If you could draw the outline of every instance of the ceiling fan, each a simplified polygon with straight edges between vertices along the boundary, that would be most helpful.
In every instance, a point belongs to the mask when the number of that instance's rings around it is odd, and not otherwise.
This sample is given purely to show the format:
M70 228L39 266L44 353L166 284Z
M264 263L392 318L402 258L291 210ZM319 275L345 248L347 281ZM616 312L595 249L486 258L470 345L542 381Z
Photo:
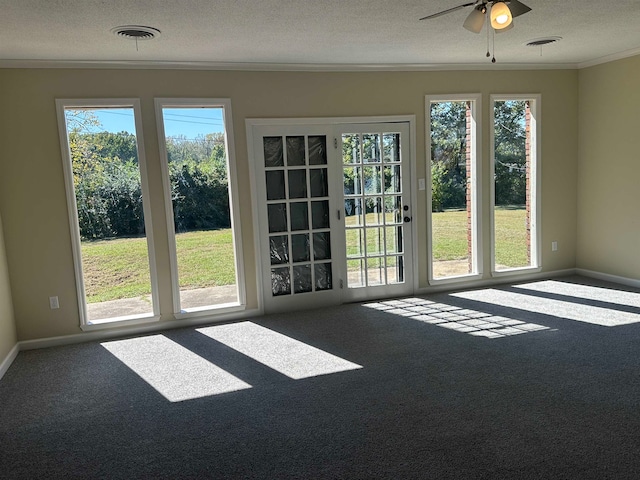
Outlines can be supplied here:
M486 16L489 16L491 27L498 32L503 32L513 27L513 18L531 11L531 8L517 0L476 0L475 2L465 3L419 19L426 20L434 18L462 9L469 7L474 7L463 24L464 28L474 33L480 33L484 25Z

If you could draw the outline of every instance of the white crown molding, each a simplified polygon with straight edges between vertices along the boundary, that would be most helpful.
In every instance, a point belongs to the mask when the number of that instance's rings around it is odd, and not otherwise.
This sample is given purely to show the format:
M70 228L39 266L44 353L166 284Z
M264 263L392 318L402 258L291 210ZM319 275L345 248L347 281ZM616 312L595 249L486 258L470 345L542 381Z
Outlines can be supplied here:
M635 56L640 54L640 47L608 55L584 62L578 64L576 68L581 69L586 68L627 58Z
M484 63L466 64L293 64L271 63L240 63L152 61L143 62L122 60L97 61L81 60L0 60L0 68L11 69L171 69L198 70L243 71L283 71L306 72L379 72L395 71L399 72L420 71L475 71L486 70L490 71L511 70L536 70L577 69L579 64L571 63L562 63L558 64L546 63L506 63L488 64Z

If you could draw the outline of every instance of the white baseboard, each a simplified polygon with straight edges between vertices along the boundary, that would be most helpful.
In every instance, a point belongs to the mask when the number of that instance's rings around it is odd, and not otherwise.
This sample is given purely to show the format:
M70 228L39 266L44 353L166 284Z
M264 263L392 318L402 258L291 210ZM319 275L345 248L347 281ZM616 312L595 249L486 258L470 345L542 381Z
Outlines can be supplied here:
M8 355L5 358L0 364L0 380L2 378L13 362L17 356L20 349L19 344L16 344L10 351Z
M577 268L576 273L580 275L597 279L611 282L633 287L640 288L640 280L614 275L583 269Z
M256 316L260 314L258 309L254 309L222 315L185 318L178 320L174 320L163 322L155 322L152 324L143 324L136 326L98 330L83 333L37 339L18 342L19 350L26 350L59 346L81 343L91 341L96 341L128 336L157 332L171 329L204 325L246 318L252 316Z
M440 284L422 288L416 290L415 294L425 295L430 293L434 293L491 286L508 284L518 282L543 279L574 275L577 273L575 269L565 269L561 270L519 274L515 273L507 275L502 275L491 278L447 283Z

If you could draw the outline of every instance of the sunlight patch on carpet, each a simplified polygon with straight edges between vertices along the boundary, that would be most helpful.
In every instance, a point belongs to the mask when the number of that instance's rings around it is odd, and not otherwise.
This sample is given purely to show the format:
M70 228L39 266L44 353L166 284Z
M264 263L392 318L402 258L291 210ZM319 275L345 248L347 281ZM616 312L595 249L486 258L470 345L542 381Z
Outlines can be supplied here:
M251 388L251 386L184 347L162 335L153 335L144 337L101 343L103 347L126 365L168 400L172 402L176 402L236 391Z
M274 331L251 322L241 322L197 329L201 333L293 379L299 379L363 368L361 366L343 359Z
M494 289L484 289L474 291L455 293L450 296L486 303L494 304L498 306L518 309L597 325L611 327L636 323L640 321L640 314L632 313L615 309L606 308L570 301L566 301L534 295ZM603 294L599 299L604 302L609 301L607 296ZM561 294L572 296L569 289ZM579 291L575 297L580 299Z
M580 299L590 300L610 304L636 308L640 310L640 293L627 291L566 282L560 281L549 280L515 285L512 288L552 294L568 296Z
M548 330L548 327L495 315L419 298L406 298L408 299L382 301L364 304L363 306L388 313L405 317L475 336L490 338L498 338L528 333L536 331Z

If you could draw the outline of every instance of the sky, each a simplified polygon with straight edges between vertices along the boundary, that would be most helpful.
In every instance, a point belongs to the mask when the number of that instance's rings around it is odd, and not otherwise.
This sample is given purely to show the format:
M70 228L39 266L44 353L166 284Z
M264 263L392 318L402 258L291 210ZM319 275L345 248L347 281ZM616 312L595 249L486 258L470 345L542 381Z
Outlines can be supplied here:
M166 137L182 136L191 139L211 133L223 131L222 108L210 107L204 108L198 107L196 108L163 108L163 115ZM123 132L135 133L133 110L128 108L91 109L103 126L96 131Z

